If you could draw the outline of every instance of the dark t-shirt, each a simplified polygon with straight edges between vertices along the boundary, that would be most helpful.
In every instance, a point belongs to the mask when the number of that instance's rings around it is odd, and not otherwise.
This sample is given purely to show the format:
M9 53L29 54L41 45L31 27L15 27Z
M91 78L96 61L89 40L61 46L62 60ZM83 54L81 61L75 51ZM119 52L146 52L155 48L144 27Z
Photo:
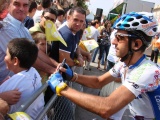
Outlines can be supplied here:
M29 29L34 26L34 22L33 19L28 16L27 16L23 22L25 27Z
M67 47L60 42L59 47L59 49L69 52L70 52L70 56L73 60L74 59L75 53L79 43L80 39L80 33L78 32L74 35L70 30L67 25L63 27L59 30L59 31L61 35L67 44Z

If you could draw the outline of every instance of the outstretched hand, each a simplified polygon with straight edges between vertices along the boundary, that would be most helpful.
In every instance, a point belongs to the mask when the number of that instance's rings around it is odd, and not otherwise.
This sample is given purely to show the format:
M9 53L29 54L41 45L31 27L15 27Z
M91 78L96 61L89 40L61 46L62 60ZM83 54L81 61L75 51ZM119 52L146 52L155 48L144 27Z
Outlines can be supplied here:
M67 84L64 82L62 77L60 73L59 72L55 72L57 73L52 74L49 79L48 82L48 84L51 88L53 92L60 96L61 89L62 91L66 86L67 88Z

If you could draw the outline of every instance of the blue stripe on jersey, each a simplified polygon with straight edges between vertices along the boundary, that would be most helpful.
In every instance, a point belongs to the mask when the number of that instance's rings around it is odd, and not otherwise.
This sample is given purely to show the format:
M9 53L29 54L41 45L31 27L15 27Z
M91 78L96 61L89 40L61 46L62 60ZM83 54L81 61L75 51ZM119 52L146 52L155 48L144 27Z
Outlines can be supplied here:
M149 92L147 92L147 94L150 100L153 110L153 112L155 116L156 120L160 120L160 86L158 86L158 87L155 91Z
M132 69L138 66L146 57L145 53L134 65L129 66L129 69Z

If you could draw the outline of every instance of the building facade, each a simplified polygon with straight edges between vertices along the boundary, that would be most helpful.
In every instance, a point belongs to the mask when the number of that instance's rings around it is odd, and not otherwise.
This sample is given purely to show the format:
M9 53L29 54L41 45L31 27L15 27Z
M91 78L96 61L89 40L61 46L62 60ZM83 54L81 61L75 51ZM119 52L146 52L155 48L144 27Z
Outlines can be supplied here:
M159 25L158 30L160 33L160 5L156 5L154 8L153 13L158 22Z

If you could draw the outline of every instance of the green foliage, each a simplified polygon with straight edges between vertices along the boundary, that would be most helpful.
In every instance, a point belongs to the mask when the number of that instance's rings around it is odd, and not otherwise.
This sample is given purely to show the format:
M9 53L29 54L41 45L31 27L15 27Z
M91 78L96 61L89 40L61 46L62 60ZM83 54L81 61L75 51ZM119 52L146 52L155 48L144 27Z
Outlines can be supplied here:
M81 7L86 10L88 9L88 7L85 3L85 0L76 0L77 2L77 6Z

